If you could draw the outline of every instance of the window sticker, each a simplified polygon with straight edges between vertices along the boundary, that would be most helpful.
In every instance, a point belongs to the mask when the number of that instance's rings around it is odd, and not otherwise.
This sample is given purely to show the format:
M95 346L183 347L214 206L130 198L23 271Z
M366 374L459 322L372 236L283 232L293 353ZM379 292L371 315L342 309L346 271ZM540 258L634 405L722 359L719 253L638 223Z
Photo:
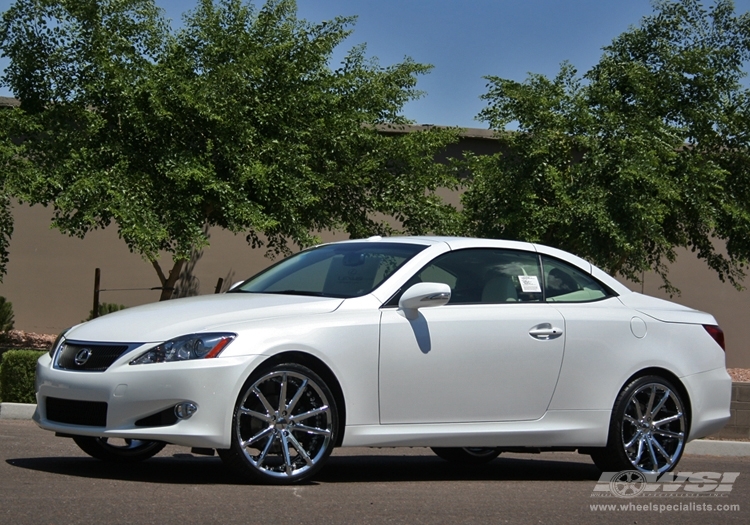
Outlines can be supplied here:
M522 292L527 293L541 293L541 289L539 281L537 276L532 276L522 275L518 277L521 286Z

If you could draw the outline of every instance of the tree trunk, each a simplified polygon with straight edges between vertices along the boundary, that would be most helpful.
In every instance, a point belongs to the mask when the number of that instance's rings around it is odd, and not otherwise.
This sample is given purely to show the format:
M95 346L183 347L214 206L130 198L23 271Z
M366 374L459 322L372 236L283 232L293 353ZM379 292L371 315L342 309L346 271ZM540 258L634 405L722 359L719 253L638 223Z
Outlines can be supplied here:
M156 271L161 283L161 290L160 301L168 300L172 297L174 290L174 286L178 279L185 261L183 260L175 260L168 277L166 277L157 261L152 261L152 265Z

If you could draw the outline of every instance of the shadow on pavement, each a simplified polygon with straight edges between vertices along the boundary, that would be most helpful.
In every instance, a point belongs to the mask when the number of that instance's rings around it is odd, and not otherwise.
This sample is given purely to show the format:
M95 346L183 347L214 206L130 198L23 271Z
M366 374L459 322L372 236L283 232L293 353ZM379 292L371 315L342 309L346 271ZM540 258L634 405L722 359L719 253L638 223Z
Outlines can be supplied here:
M141 463L129 464L109 463L86 457L48 457L7 459L6 463L15 467L32 470L75 477L173 484L244 484L243 479L225 467L219 458L196 458L191 455L182 454L177 457L156 457Z
M400 482L469 481L546 480L585 481L598 480L600 472L582 456L580 462L572 461L544 460L537 456L533 458L500 457L488 464L479 466L467 466L455 465L433 456L419 456L358 455L331 457L321 472L316 475L312 483ZM48 457L7 459L7 463L13 467L75 477L184 485L247 484L244 479L224 466L218 457L196 457L189 454L176 454L172 456L158 456L142 463L124 464L108 463L85 457Z
M382 482L403 481L407 482L430 481L447 481L464 480L468 481L545 480L558 480L575 481L599 479L600 471L582 456L581 462L548 460L540 460L538 456L527 458L510 458L501 456L488 464L476 466L466 466L453 464L432 456L341 456L332 458L326 466L316 477L317 481L331 483L349 483L378 481Z

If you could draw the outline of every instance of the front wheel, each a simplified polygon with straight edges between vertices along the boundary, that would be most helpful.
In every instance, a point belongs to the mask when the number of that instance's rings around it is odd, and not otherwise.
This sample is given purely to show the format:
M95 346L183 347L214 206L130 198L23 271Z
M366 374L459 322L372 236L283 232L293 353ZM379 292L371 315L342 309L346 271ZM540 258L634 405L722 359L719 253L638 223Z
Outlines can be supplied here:
M239 395L234 411L232 427L232 443L230 449L217 451L224 462L253 481L268 484L285 484L298 483L309 479L320 470L334 447L338 425L338 416L336 403L331 391L324 381L313 371L297 363L287 363L274 366L252 375Z
M432 447L433 452L441 458L454 463L458 463L468 465L476 465L488 463L498 457L501 452L499 448L477 447Z
M149 441L133 439L112 439L100 437L74 436L74 441L81 449L89 455L97 459L105 461L124 463L139 462L150 458L162 450L167 444L160 441Z
M634 380L621 391L615 403L610 424L607 448L593 450L591 456L595 464L603 471L614 471L635 470L645 473L662 473L670 471L675 468L683 453L689 426L688 414L679 391L667 380L659 376L645 376Z

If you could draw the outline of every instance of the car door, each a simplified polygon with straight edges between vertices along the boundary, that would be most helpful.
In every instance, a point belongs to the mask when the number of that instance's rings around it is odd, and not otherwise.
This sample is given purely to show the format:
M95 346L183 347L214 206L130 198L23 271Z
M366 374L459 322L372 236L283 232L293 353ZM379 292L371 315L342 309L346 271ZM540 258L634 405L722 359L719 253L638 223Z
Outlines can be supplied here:
M565 361L550 409L555 410L578 409L610 409L623 383L633 371L627 369L637 352L642 351L647 329L646 316L641 316L621 303L613 292L586 272L562 260L546 255L541 255L545 292L545 301L555 307L565 318L566 332L566 346Z
M476 422L526 420L539 419L545 412L553 394L562 362L565 340L563 316L551 305L542 302L541 275L537 254L528 252L494 249L465 249L441 255L415 275L401 290L417 282L442 282L451 286L451 302L441 307L419 309L417 318L409 321L397 307L397 297L381 310L379 382L381 424Z

